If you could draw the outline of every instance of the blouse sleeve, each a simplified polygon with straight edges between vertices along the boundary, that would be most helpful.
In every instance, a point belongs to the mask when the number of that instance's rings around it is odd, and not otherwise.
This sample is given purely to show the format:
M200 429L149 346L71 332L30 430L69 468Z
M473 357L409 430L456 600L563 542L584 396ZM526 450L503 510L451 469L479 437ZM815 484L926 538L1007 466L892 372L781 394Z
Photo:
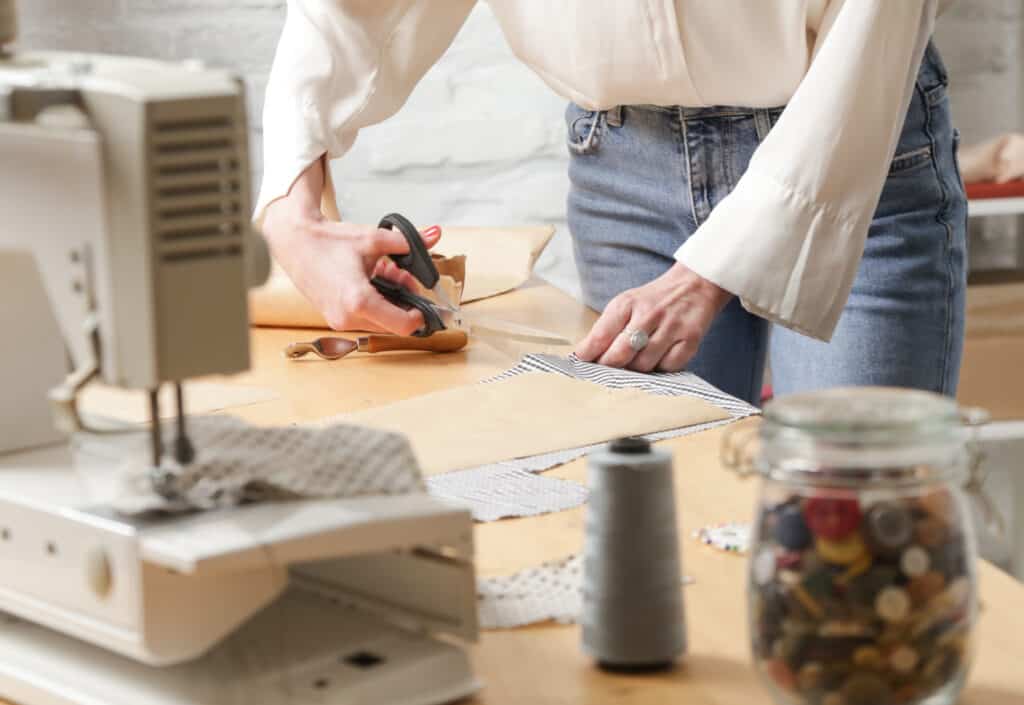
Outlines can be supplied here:
M746 174L676 254L676 259L703 277L738 296L748 311L821 340L830 340L852 287L870 227L915 87L917 72L935 23L938 0L832 0L826 32L818 36L810 68L777 123L754 154Z
M288 0L287 16L268 81L263 116L264 176L253 219L260 224L267 205L287 194L298 176L318 158L338 158L350 149L360 128L385 120L402 106L419 80L449 46L476 0L373 0Z

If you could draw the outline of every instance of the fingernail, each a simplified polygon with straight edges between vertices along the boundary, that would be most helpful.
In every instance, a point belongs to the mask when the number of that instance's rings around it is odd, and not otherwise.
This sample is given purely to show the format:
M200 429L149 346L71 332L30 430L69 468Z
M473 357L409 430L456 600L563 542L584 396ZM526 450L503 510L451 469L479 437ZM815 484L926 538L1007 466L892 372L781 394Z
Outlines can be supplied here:
M421 234L423 238L433 237L440 234L441 229L439 225L433 225L423 230Z

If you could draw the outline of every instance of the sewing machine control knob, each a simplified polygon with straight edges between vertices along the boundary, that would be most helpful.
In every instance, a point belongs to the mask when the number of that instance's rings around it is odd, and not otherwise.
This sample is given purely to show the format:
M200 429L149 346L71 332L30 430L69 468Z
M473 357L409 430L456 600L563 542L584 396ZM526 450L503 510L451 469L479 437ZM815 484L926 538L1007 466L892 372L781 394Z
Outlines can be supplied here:
M113 583L112 567L107 552L101 548L93 548L86 555L86 576L90 587L94 594L101 599L107 598L112 591Z

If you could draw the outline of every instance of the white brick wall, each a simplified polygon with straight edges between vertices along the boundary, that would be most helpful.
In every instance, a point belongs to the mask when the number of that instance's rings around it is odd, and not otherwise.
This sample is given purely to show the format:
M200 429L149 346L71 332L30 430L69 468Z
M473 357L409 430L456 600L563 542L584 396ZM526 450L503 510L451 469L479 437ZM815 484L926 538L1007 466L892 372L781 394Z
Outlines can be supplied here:
M541 263L541 272L564 288L577 290L564 218L566 192L563 103L511 55L485 3L473 13L450 50L415 91L406 107L392 120L363 132L352 153L335 167L343 213L354 220L372 221L389 209L399 209L420 223L501 224L555 223L560 234ZM255 138L259 130L259 105L284 12L285 0L19 0L24 46L151 55L169 59L197 58L238 69L248 80ZM953 75L953 106L967 142L1009 129L1024 129L1024 85L1020 69L1024 59L1024 11L1020 0L963 0L943 21L937 36ZM988 238L1000 243L1012 223Z
M1024 4L1019 0L960 0L942 21L937 32L937 39L951 74L951 97L956 123L963 135L965 145L980 142L1009 131L1024 131ZM1012 216L971 221L970 256L972 268L1011 268L1024 261L1021 251L1022 220Z

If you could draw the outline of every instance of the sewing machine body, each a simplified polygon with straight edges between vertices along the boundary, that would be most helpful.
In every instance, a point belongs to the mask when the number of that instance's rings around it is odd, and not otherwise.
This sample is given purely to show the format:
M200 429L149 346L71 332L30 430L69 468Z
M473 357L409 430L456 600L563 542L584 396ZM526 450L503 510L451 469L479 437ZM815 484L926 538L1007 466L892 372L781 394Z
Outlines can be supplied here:
M432 634L472 641L478 633L470 514L422 494L256 505L218 512L145 520L125 519L95 504L75 465L110 463L110 455L78 453L54 427L48 398L72 368L123 388L147 390L195 376L233 373L249 367L246 289L266 277L266 253L248 233L249 193L244 95L240 84L224 72L131 58L49 54L0 56L0 295L0 325L10 341L0 350L0 606L0 696L22 705L213 705L293 702L431 705L464 696L478 687L463 649Z
M462 639L475 639L476 625L471 523L465 512L421 494L261 505L174 518L130 521L89 505L66 446L54 446L0 457L0 613L6 613L0 633L0 695L22 705L146 704L223 705L244 693L248 703L282 702L282 688L297 702L440 703L478 689L463 649L428 636L443 633Z

